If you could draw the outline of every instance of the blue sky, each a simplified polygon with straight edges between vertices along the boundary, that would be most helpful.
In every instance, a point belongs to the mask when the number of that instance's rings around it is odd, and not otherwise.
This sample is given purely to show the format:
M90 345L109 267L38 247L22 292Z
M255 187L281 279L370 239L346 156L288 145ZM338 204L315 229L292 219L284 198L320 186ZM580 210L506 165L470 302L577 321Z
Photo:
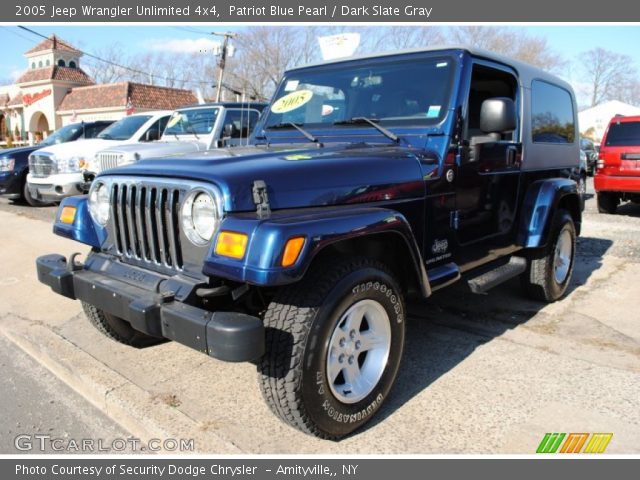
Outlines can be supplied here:
M65 26L58 25L42 26L32 26L32 29L45 35L55 33L72 44L88 52L94 52L105 46L118 41L132 54L153 51L154 48L174 48L178 50L186 47L197 48L211 43L213 38L209 33L213 30L237 30L240 26L223 26L219 25L201 26L182 25L176 26ZM581 52L599 47L628 55L633 59L634 66L640 71L640 26L513 26L530 34L546 38L551 48L558 52L566 62L574 62ZM22 54L41 39L14 26L0 26L0 45L4 45L0 73L0 80L10 80L26 68L26 61ZM580 78L573 78L569 80L580 82Z

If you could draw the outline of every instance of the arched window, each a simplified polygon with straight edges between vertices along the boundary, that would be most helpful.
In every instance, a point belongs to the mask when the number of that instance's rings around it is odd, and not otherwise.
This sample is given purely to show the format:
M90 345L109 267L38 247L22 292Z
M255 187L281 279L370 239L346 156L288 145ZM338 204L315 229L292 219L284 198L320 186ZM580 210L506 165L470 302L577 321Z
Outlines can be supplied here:
M57 65L62 67L66 66L65 61L63 59L59 59L57 63Z
M35 62L32 62L31 67L33 69L37 68L36 67L36 66Z
M43 66L43 62L41 61L39 61L38 66L38 68L42 68Z
M50 66L50 61L48 58L46 61L46 65L47 67Z
M72 68L76 68L76 62L72 60L72 61L69 62L69 67Z

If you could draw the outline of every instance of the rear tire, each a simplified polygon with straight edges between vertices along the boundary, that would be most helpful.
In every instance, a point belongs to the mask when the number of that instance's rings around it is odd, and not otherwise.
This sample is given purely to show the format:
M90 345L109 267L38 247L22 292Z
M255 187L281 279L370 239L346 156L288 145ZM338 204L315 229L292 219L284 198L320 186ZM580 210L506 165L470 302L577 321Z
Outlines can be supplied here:
M576 243L576 231L573 219L567 211L560 209L554 215L551 226L548 243L546 247L529 255L527 268L521 277L521 284L526 295L535 300L551 303L559 299L564 295L571 279L575 261Z
M101 333L112 340L130 346L137 348L143 348L167 341L165 339L147 335L132 328L130 323L120 318L107 313L100 309L92 305L85 302L81 302L84 311L90 323Z
M603 192L597 194L597 205L599 213L614 214L616 213L617 208L619 201L619 199L617 195L613 193L607 193Z
M397 374L403 350L405 329L405 311L403 299L399 286L384 264L367 258L350 258L329 263L317 263L300 283L283 288L269 306L265 316L267 354L263 356L258 367L261 391L272 412L287 424L308 434L327 439L339 439L359 428L372 418L388 395Z

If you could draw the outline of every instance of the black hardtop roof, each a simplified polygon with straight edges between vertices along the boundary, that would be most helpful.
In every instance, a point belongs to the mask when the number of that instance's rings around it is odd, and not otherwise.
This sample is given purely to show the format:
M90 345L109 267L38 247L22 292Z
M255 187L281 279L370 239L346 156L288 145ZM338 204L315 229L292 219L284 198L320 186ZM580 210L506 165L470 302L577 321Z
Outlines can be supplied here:
M327 65L332 65L364 60L423 53L452 51L467 52L475 57L492 61L511 67L517 72L523 85L529 85L532 79L544 80L558 85L572 92L573 90L569 83L543 69L519 60L514 59L494 52L465 45L453 44L455 45L436 45L427 47L381 52L374 54L368 54L342 58L321 62L313 63L292 68L286 73L302 69Z

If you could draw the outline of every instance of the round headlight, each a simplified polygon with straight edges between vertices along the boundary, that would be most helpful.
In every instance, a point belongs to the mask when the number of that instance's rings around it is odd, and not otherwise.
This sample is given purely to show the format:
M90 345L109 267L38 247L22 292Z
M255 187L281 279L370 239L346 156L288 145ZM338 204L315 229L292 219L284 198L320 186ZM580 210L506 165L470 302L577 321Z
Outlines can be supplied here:
M184 232L191 242L197 245L204 245L211 241L218 227L220 216L216 199L208 192L201 190L196 190L187 197L182 208L182 224Z
M105 226L109 218L110 208L109 189L107 185L101 182L95 182L90 191L88 203L89 207L89 211L94 221L103 226Z

